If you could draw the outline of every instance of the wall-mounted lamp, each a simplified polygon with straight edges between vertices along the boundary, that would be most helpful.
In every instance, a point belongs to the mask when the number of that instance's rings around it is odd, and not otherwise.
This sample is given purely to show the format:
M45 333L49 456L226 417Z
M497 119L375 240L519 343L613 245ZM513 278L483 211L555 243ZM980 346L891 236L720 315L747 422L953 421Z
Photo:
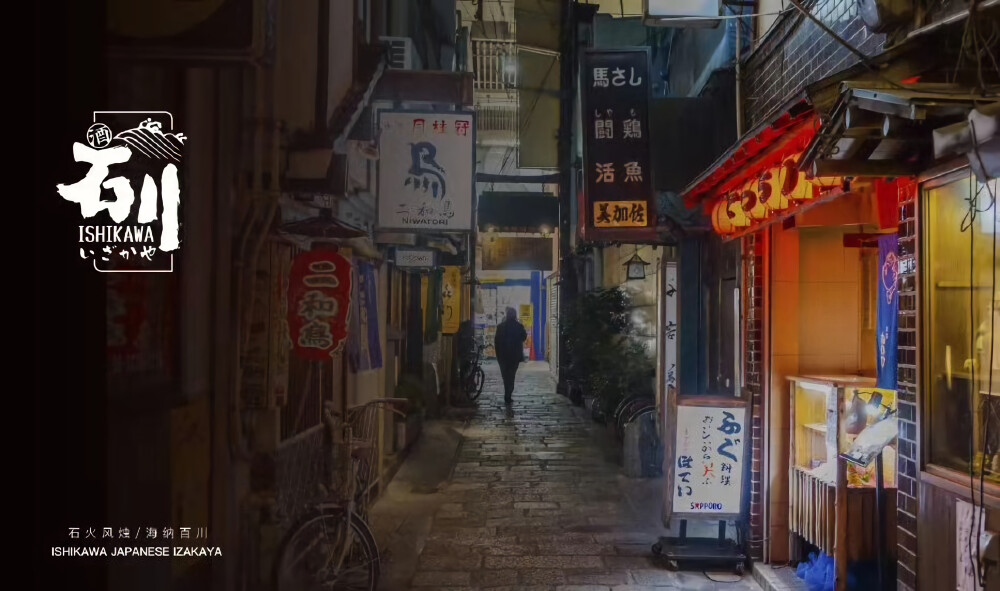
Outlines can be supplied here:
M636 251L630 259L625 263L627 280L640 280L645 279L645 267L650 264L642 259L638 254L637 248Z

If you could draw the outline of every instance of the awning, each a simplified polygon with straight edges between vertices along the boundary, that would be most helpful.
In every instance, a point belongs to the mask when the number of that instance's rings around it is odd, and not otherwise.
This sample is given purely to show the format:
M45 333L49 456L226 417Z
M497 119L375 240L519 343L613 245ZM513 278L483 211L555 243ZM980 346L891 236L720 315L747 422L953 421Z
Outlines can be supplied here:
M890 178L914 176L931 167L939 157L934 151L933 134L935 129L966 122L977 105L984 106L998 103L996 99L984 99L959 86L940 84L910 84L903 88L882 82L846 82L841 85L840 95L829 116L813 139L799 163L799 169L813 176L822 177L829 176Z
M777 165L790 153L805 149L819 125L819 121L804 95L799 95L779 110L780 114L747 133L741 139L684 189L682 196L687 207L694 208L700 203L728 193L743 185L747 179L752 178Z

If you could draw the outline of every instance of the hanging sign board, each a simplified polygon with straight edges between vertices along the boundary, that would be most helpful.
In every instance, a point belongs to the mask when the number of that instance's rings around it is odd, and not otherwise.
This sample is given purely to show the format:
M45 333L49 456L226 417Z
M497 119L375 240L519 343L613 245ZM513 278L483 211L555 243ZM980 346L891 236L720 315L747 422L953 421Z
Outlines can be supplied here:
M651 170L648 115L649 88L649 48L587 51L582 64L585 181L587 226L594 228L644 228L655 224Z
M379 229L420 232L470 232L473 227L473 205L475 193L475 113L466 112L382 110L378 115L379 143L377 216Z
M665 432L673 435L665 455L667 481L665 520L671 517L709 519L738 519L743 513L742 501L745 483L748 445L747 408L743 398L687 397L677 402L669 419L670 427Z
M437 251L433 249L421 249L395 248L395 263L397 267L424 268L432 268L436 266L437 262Z

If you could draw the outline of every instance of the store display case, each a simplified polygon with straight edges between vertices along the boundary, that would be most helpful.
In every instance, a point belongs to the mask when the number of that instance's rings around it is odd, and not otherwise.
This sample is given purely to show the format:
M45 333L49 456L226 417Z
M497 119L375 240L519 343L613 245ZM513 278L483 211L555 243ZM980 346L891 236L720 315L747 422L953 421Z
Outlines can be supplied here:
M877 553L878 533L874 517L876 510L876 470L874 462L866 468L840 460L840 454L848 452L860 431L881 420L895 421L896 397L894 391L875 388L875 379L855 376L804 376L788 378L790 389L790 460L789 521L791 530L829 555L834 555L839 511L844 511L841 520L846 526L846 560L850 562L874 559ZM894 443L883 449L883 480L891 523L884 524L890 549L895 549L896 452ZM843 502L838 502L838 489L843 493Z

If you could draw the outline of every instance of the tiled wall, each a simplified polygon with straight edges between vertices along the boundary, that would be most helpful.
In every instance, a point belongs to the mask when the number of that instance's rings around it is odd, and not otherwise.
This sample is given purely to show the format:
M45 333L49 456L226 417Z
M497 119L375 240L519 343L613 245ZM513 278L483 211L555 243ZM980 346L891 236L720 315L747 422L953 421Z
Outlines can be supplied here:
M770 118L773 112L809 84L855 65L859 61L856 56L797 10L782 15L759 45L745 60L743 80L746 129L751 129ZM813 0L802 3L829 28L866 55L875 55L882 50L885 36L870 34L859 17L856 0Z
M917 516L917 474L919 462L919 450L916 425L917 415L917 302L915 266L907 263L917 259L917 233L916 229L917 185L913 183L901 183L899 194L900 218L898 231L899 243L899 256L902 264L909 272L900 274L899 281L898 374L898 396L897 400L899 424L898 449L899 456L897 504L898 590L912 591L916 590Z
M762 473L763 439L762 398L767 372L764 362L765 298L765 270L764 265L767 234L759 232L746 237L743 242L745 262L744 267L745 278L744 285L745 350L744 355L745 386L752 398L752 454L750 508L750 553L753 560L763 559L763 531Z

